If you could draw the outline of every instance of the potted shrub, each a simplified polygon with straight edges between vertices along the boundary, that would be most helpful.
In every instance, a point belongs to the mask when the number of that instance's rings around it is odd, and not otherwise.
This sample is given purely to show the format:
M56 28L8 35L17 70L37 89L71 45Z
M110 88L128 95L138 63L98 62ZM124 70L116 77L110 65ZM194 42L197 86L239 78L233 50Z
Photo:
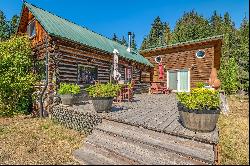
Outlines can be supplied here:
M89 87L84 89L87 91L89 96L91 97L94 108L98 113L105 112L110 112L112 107L113 99L117 94L120 89L120 86L117 84L113 84L109 83L105 84L101 84L97 83L99 84L89 86Z
M179 112L181 123L187 128L196 131L209 132L214 130L216 126L220 112L220 101L219 92L217 91L205 88L194 88L188 93L185 92L177 93L178 105Z
M67 105L73 105L74 103L74 96L80 93L80 86L75 84L73 84L61 83L58 92L60 96L62 103L62 104Z

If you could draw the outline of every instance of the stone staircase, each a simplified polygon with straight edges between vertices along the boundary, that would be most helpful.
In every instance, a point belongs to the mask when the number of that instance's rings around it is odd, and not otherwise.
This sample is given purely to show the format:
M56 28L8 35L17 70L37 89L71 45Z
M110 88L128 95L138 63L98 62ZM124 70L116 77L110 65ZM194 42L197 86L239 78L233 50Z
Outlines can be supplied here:
M110 164L113 165L156 165L154 164L163 165L199 165L214 164L215 158L213 145L200 142L184 138L174 136L130 125L103 119L102 123L96 126L91 135L87 137L82 147L73 153L75 159L81 164L97 165L101 164L106 165Z

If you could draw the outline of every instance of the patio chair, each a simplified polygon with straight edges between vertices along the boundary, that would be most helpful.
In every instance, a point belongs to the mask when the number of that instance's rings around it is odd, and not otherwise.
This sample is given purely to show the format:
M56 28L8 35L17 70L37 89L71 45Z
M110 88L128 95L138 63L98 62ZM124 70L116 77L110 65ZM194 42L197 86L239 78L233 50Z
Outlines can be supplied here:
M151 83L151 89L150 90L151 94L157 94L161 93L168 94L172 91L169 89L164 85L163 86L159 84L155 83Z
M122 97L123 95L122 99L125 100L131 101L133 96L133 88L130 88L127 86L123 88L122 93Z

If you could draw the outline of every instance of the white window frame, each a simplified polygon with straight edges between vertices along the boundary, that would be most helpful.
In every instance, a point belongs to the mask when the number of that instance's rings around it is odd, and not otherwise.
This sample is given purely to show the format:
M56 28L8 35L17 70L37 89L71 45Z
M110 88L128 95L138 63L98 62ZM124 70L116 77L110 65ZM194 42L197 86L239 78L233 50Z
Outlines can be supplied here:
M186 69L171 69L177 71L177 90L173 90L173 92L182 92L180 89L180 83L179 85L180 80L179 82L180 78L180 74L179 71L188 71L188 91L185 92L190 92L191 79L190 78L190 68ZM167 72L167 88L169 88L169 69Z
M36 21L37 20L33 19L28 23L27 27L27 31L29 38L34 38L36 35ZM34 28L35 32L31 37L30 34L30 26L33 22L34 24Z
M196 52L195 54L197 58L205 58L206 54L205 50L200 50L196 51ZM203 51L204 52L204 56L202 57L198 57L197 54L199 51Z

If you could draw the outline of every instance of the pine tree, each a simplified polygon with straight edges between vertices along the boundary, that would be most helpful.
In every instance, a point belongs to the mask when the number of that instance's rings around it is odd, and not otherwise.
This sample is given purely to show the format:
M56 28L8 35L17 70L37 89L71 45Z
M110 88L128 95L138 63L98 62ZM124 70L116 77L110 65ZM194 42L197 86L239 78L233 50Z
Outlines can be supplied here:
M249 21L245 16L244 19L242 21L241 26L238 32L239 40L239 45L238 50L239 50L237 59L238 59L239 68L239 72L242 74L239 74L240 88L241 90L248 91L249 87Z
M223 24L223 19L220 14L219 16L216 11L214 11L212 17L211 15L210 23L212 30L213 35L219 35L223 34L222 30Z
M118 42L119 40L116 34L114 32L112 39L114 41Z
M128 44L124 36L123 35L121 42L119 43L127 47L128 45Z
M163 34L163 38L164 42L163 40L164 45L167 45L171 43L172 37L170 28L168 23L165 22L164 25Z
M165 39L164 34L165 28L164 24L161 20L159 16L157 16L154 21L152 25L151 24L151 29L148 36L146 38L145 37L141 46L141 49L145 49L155 47L161 46L165 44Z
M148 48L149 48L148 43L148 38L146 37L145 36L141 45L141 48L139 49L144 50Z
M15 15L14 15L11 20L10 23L10 27L9 32L10 30L10 35L11 35L15 34L18 27L19 16Z
M135 39L135 35L136 34L132 33L131 40L131 46L132 50L137 50L137 45Z
M9 38L9 29L8 24L5 17L4 13L0 10L0 41L7 40L5 39Z
M175 28L173 32L173 43L175 43L187 41L196 39L205 38L211 36L211 27L208 20L203 17L196 12L194 11L190 11L192 12L184 13L184 14L177 22Z

